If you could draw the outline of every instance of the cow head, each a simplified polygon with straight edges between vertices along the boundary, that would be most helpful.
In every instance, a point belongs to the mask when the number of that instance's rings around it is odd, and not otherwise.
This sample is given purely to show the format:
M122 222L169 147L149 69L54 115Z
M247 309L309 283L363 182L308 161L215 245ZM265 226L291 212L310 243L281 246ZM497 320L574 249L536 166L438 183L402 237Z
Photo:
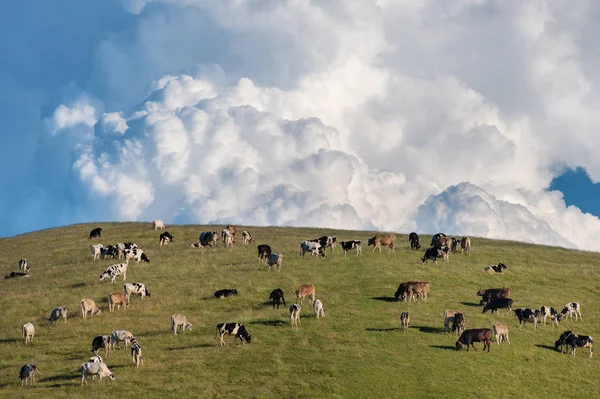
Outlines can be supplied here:
M458 341L456 341L456 348L457 350L461 350L463 347L464 346L462 342Z
M142 253L141 258L141 260L146 261L144 262L150 263L150 259L149 258L145 253Z
M107 272L103 272L100 276L100 281L102 281L107 278L109 278L108 274Z
M145 290L144 294L146 297L150 297L151 296L148 290L147 289L146 287Z
M192 324L186 321L185 328L185 330L190 331L192 331Z

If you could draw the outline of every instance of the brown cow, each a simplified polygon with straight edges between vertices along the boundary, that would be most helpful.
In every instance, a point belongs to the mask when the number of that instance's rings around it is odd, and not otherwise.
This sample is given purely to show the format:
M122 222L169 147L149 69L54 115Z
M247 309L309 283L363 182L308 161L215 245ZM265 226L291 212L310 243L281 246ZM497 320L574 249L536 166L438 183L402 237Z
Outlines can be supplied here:
M109 310L110 312L114 311L115 304L117 307L117 311L118 309L119 311L122 304L125 309L129 307L129 301L123 293L121 293L115 292L108 295L108 300Z
M314 285L312 284L304 284L306 285L301 285L295 292L297 296L297 298L300 299L301 304L303 300L306 297L310 296L311 300L311 304L314 302L315 298L315 292L316 290Z
M231 225L227 225L226 229L230 231L233 236L235 237L235 236L237 232L237 228L235 226Z
M403 299L406 303L407 299L411 302L413 298L416 294L415 302L420 296L424 301L426 301L430 288L430 284L427 282L406 282L400 284L395 294L396 300Z
M469 237L465 237L460 240L461 247L461 253L465 253L468 255L470 255L471 251L471 245L470 238Z
M483 350L485 351L487 345L488 352L490 351L492 331L491 329L484 328L482 329L473 329L465 330L461 335L456 343L457 350L462 349L466 344L467 348L468 352L471 345L475 351L476 349L473 344L475 342L483 342L484 346Z
M368 246L374 245L373 252L374 252L376 248L379 248L381 253L381 246L388 246L390 251L394 251L396 240L396 236L393 234L386 235L381 235L372 237L368 241Z
M483 297L479 304L482 306L488 304L492 299L499 298L509 298L511 292L510 288L491 288L486 290L480 289L477 293L477 295Z

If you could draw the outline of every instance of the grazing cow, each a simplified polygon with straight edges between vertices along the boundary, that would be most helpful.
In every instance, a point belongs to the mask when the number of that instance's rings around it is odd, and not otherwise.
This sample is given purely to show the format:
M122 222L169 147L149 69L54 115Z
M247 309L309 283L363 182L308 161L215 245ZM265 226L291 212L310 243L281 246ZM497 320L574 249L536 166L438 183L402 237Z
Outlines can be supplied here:
M498 315L498 310L502 308L507 310L507 315L512 309L513 300L510 298L494 298L484 306L482 313L486 313L489 309L493 314L494 310Z
M322 302L318 299L314 301L313 306L313 311L317 320L318 320L323 317L325 317L325 314Z
M169 244L173 242L174 236L173 236L169 233L166 231L162 233L161 233L159 237L159 246L161 246Z
M471 251L471 242L469 237L464 237L460 240L461 248L461 254L464 253L465 253L468 255L470 255Z
M456 334L459 335L465 330L467 322L466 321L463 313L456 313L453 320L452 331L451 329L452 332L456 331Z
M446 242L446 246L448 246L450 250L451 253L456 254L457 251L458 241L455 237L451 237L448 239L447 237Z
M332 254L333 253L337 242L337 240L336 236L321 236L321 237L314 239L308 241L319 243L322 249L324 250L328 247L332 248L331 249Z
M562 318L562 314L558 313L558 312L555 308L546 306L542 306L540 309L541 321L545 326L546 324L546 320L549 319L551 320L551 323L558 327L559 322Z
M150 263L150 260L148 256L144 253L142 249L136 247L129 249L125 249L124 253L126 262L128 263L129 259L132 259L138 263L142 260L147 263Z
M54 308L51 312L49 319L50 323L54 324L58 319L63 318L66 324L67 318L67 307L62 307Z
M96 244L91 246L91 254L93 261L94 261L101 257L104 246L101 244Z
M135 338L133 336L132 340L132 344L130 350L131 350L132 360L136 368L138 368L140 364L143 364L142 352L142 348L141 347Z
M341 241L340 244L344 252L345 257L347 256L347 252L351 250L356 249L356 255L358 258L359 252L362 257L362 241L360 240L351 240L349 241Z
M160 230L167 228L166 227L162 220L154 220L153 223L153 230L161 229Z
M265 244L262 244L257 246L258 252L258 258L259 264L262 260L266 260L271 255L272 251L270 246Z
M26 345L33 340L35 333L35 328L34 326L30 321L22 326L22 335Z
M381 235L372 237L368 241L368 246L374 245L373 252L374 252L376 248L379 248L381 254L381 246L387 246L389 247L388 251L394 251L395 247L396 237L394 234L389 234L387 235Z
M181 314L173 314L171 317L171 330L173 334L173 335L177 335L177 331L181 326L181 333L185 333L186 329L188 331L192 331L192 325L187 319L185 315Z
M244 245L249 245L252 241L252 236L250 232L248 231L243 231L242 234L242 240Z
M454 310L445 310L444 315L444 329L446 333L450 332L450 323L452 323L456 314L462 313L462 312Z
M502 263L498 263L498 265L493 265L487 266L482 270L490 274L503 274L503 270L504 270L508 269L506 265Z
M309 296L311 300L311 304L314 302L315 298L316 289L314 285L312 284L304 284L306 285L301 285L295 292L297 299L299 299L302 304L304 298Z
M125 295L125 294L118 292L113 292L115 293L110 293L108 296L108 300L109 312L113 312L116 305L118 311L119 310L120 310L122 304L125 310L126 309L127 309L129 305L129 300Z
M119 344L120 342L124 342L125 348L126 351L128 343L132 340L133 336L134 335L130 332L126 330L116 330L111 333L111 349L114 349L115 345L119 350Z
M566 304L561 312L561 316L566 316L570 321L573 314L576 322L578 317L582 320L581 309L580 304L577 302L570 302Z
M232 225L227 225L226 228L226 230L230 231L234 238L237 232L237 227Z
M427 263L429 259L430 260L437 264L437 258L442 258L445 262L449 262L449 249L447 246L441 247L443 246L433 246L426 249L425 253L422 259L421 259L423 264Z
M80 308L83 320L84 319L86 319L89 312L91 318L92 317L97 314L101 314L101 310L96 305L95 301L89 298L85 298L80 301Z
M129 243L117 243L116 246L118 250L118 255L119 259L121 259L125 257L125 251L128 250L135 248L138 248L137 244L136 244L132 242L127 242Z
M18 263L19 269L20 272L25 273L29 273L30 271L30 267L26 258L21 258Z
M238 292L237 289L233 288L235 289L222 289L215 292L214 293L214 297L222 299L225 298L232 296L237 296Z
M103 360L101 356L99 355L94 355L89 358L88 362L95 363L103 363Z
M110 279L112 283L115 283L115 280L118 275L123 275L123 282L126 278L126 274L128 265L127 263L116 264L112 265L103 272L100 276L100 282L106 279Z
M245 339L247 343L251 343L251 336L244 325L239 323L221 323L216 326L217 331L217 335L220 336L220 346L224 346L224 335L234 335L234 345L237 339L239 339L243 346L243 339Z
M114 245L108 245L108 246L101 248L100 255L102 259L111 258L117 258L119 254L119 249Z
M102 228L98 227L92 230L91 231L89 235L89 239L96 238L96 237L101 238L102 230Z
M474 342L484 342L483 352L487 348L488 352L490 351L492 330L485 328L482 329L473 329L465 330L460 336L456 344L457 351L461 349L466 345L468 352L469 350L469 346L472 346L475 351Z
M571 332L573 331L565 331L555 343L555 347L558 351L559 345L561 349L561 353L565 353L564 349L568 349L571 346L571 352L572 356L575 356L575 351L577 347L587 347L589 350L589 358L592 358L593 352L593 341L591 336L579 336Z
M273 308L274 310L276 304L279 310L280 302L283 302L284 306L287 306L284 298L284 294L282 290L279 288L277 288L270 293L269 299L272 299L273 303Z
M91 350L96 356L99 349L105 349L105 353L108 357L110 355L111 343L111 335L99 335L95 337L94 336L92 343L92 348Z
M511 292L510 288L491 288L486 290L480 289L477 293L477 295L482 297L480 303L480 307L488 303L495 298L509 298Z
M28 379L31 384L35 383L34 382L35 373L42 374L37 368L34 364L27 364L20 369L19 377L21 381L22 387L24 383L26 385L28 385Z
M325 258L325 253L323 249L320 244L320 243L307 240L306 240L300 243L300 253L302 257L304 257L306 252L310 252L314 256L319 256L323 258Z
M21 272L16 272L12 271L10 274L6 275L5 274L5 279L7 279L19 277L29 277L31 276L27 273Z
M290 306L290 313L291 323L292 329L295 325L296 329L300 323L300 318L301 306L298 304L293 304L291 305Z
M506 341L510 344L508 333L509 333L508 327L503 323L499 322L493 324L493 330L497 344L499 344L502 342Z
M404 332L406 332L408 331L408 327L410 320L409 313L407 312L402 312L400 316L401 325L402 325Z
M268 271L270 271L272 266L279 271L281 270L282 261L283 255L279 253L275 253L270 255L269 254L268 263Z
M199 241L202 246L208 247L212 247L216 245L217 237L217 231L209 231L205 232L202 232L199 237Z
M126 299L129 300L131 295L135 295L140 296L142 301L146 297L151 297L151 296L144 283L135 282L137 283L130 283L124 284L124 294Z
M444 244L446 243L445 239L448 237L443 233L438 233L434 235L433 234L432 239L430 245L431 246L445 246L443 245L442 244L442 240L444 240Z
M417 233L415 232L411 232L409 235L409 241L411 250L416 250L420 249L419 237Z
M430 284L427 282L406 282L400 284L394 296L396 300L404 300L404 302L408 301L417 300L420 296L423 301L426 301L430 288Z
M97 375L98 377L98 382L100 382L103 377L107 377L112 380L116 379L115 378L114 374L110 371L108 367L104 362L100 363L94 362L87 362L82 364L80 370L82 374L82 386L84 385L84 381L87 385L87 377Z
M226 229L225 229L223 230L222 231L222 239L225 247L228 248L234 245L234 237L230 230Z
M514 310L515 315L519 318L519 328L525 325L526 322L530 322L534 324L534 330L537 329L538 318L540 314L539 310L530 309L526 308L520 308Z

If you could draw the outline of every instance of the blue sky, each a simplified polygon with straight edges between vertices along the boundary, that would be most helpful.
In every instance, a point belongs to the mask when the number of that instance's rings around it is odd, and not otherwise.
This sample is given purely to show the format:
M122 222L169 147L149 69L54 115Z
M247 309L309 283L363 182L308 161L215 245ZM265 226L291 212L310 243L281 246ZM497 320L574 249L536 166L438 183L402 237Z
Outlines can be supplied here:
M568 7L554 2L449 2L435 0L419 6L382 0L303 2L245 2L206 0L112 0L88 2L62 0L57 2L12 2L0 16L0 52L4 55L0 70L0 133L7 143L0 174L2 237L54 226L91 221L164 219L167 223L242 223L252 225L288 225L469 234L599 250L592 234L600 230L600 208L596 201L600 168L596 153L599 65L595 18L600 8L594 1L582 1Z

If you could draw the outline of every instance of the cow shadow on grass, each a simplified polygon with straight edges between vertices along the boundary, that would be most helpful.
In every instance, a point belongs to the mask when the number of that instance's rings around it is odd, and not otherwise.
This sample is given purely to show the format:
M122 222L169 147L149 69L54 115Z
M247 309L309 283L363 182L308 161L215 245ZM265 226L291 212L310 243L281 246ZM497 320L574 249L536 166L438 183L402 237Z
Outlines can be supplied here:
M258 320L249 322L248 324L253 325L260 325L276 327L285 325L289 324L287 322L279 319L274 319L276 320Z
M430 345L431 348L446 350L448 350L457 351L456 346L444 345Z
M197 344L185 346L167 348L168 351L187 350L195 348L205 348L214 347L218 345L218 343L213 344L209 344L203 343L201 344Z
M443 328L434 327L430 326L409 326L409 328L412 328L417 329L421 332L435 334L441 333L445 333L445 329Z
M0 344L5 343L12 343L16 342L21 341L21 339L15 338L3 338L1 339L0 340Z
M88 286L88 284L84 282L80 282L67 286L70 288L79 288Z
M478 307L483 306L478 303L470 302L459 302L463 305L473 307Z
M540 344L536 344L535 346L541 348L550 350L554 352L560 352L553 346Z
M370 299L377 300L387 302L399 302L398 300L393 297L373 297Z
M72 373L70 374L65 374L53 376L42 378L37 381L42 382L50 382L67 381L76 380L77 378L81 378L81 374L78 374Z
M400 331L403 329L396 327L394 328L366 328L365 331L376 332L387 332Z

